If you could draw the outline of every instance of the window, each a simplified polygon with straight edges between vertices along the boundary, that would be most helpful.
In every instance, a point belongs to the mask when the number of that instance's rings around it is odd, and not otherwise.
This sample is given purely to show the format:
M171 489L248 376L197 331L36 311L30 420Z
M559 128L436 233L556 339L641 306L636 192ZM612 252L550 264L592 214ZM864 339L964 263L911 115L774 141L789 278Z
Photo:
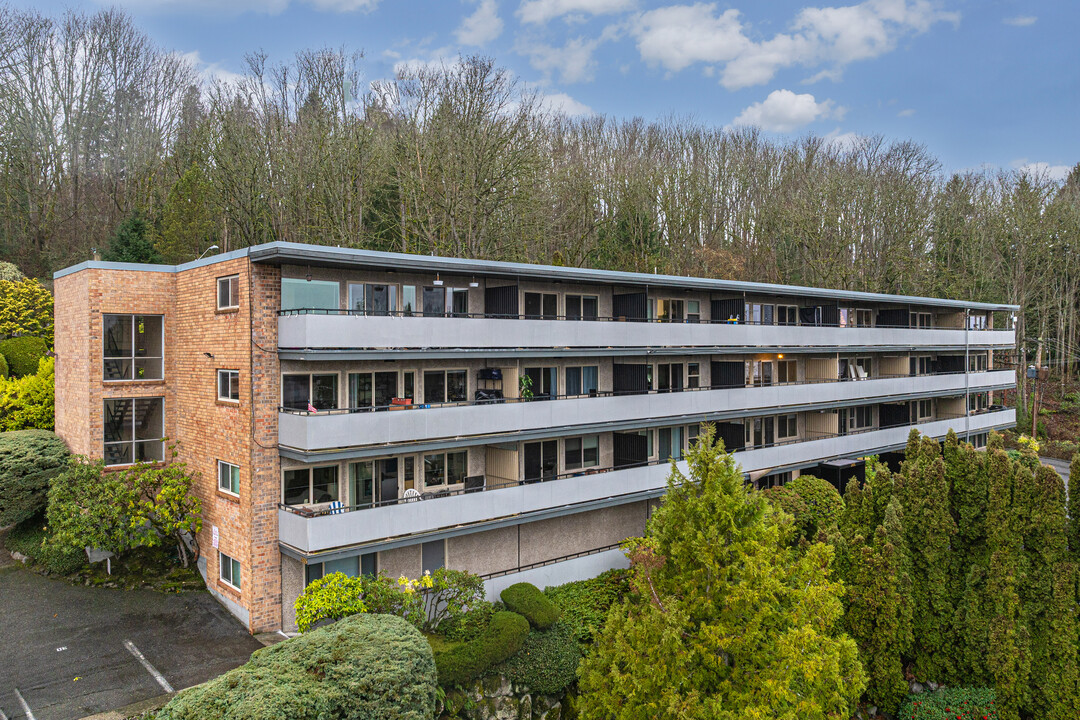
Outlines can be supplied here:
M349 408L355 409L372 407L382 409L389 407L392 403L392 399L397 396L398 378L396 371L382 372L352 373L348 375L349 400ZM411 379L413 373L408 373Z
M746 319L748 323L767 325L773 325L773 318L774 306L770 304L752 303L747 302L745 306Z
M968 396L968 407L969 411L975 413L987 410L988 406L988 392L976 392L978 393L973 393Z
M439 540L435 541L422 543L422 571L424 574L433 572L445 566L445 540Z
M974 448L984 448L987 446L988 438L988 433L978 433L970 436L970 441Z
M916 416L918 420L924 420L929 419L932 415L932 399L925 399L923 400L919 400L916 404Z
M925 312L912 312L910 315L910 327L915 328L930 328L932 325L932 317L931 313Z
M700 301L696 300L689 300L686 304L687 311L686 320L689 323L700 323Z
M861 406L849 409L849 425L850 429L859 429L868 428L873 426L873 406Z
M684 318L684 301L680 300L660 298L656 300L656 316L659 321L664 322L682 322Z
M339 308L340 298L340 284L335 281L323 281L289 278L281 278L281 306L283 310L318 309L328 309L335 310Z
M534 400L550 400L557 392L557 368L553 367L533 367L524 369L523 374L531 379L531 390Z
M598 366L570 366L565 369L566 387L564 393L568 396L596 395L598 389Z
M223 491L235 495L239 495L240 489L240 470L239 466L224 461L218 460L218 488Z
M967 319L967 327L971 330L986 330L988 327L988 319L987 315L983 314L981 315L969 315Z
M459 484L463 483L467 472L467 450L447 453L428 454L424 455L424 477L425 487Z
M349 577L354 577L358 575L373 577L377 576L377 553L367 553L359 556L355 556L319 563L310 563L305 566L305 585L326 576L335 573L341 573Z
M105 399L103 407L104 458L106 466L130 464L137 462L154 462L164 460L163 398L145 398Z
M424 385L424 403L429 404L434 404L452 402L463 402L467 400L467 387L466 370L450 370L448 371L425 371L423 375Z
M566 307L566 316L568 320L598 320L598 296L567 295L565 299Z
M798 382L797 369L797 361L793 360L779 360L777 363L777 382L781 384L791 384Z
M163 317L159 315L126 315L105 314L103 318L103 334L104 380L159 380L163 378Z
M239 307L239 274L230 276L217 278L217 308L220 310L235 309Z
M219 576L221 581L237 590L241 590L241 569L239 561L219 551Z
M396 286L383 284L364 284L350 283L348 287L349 303L349 309L352 313L376 316L384 316L396 314Z
M798 310L797 306L789 305L776 305L776 321L778 325L798 325Z
M798 433L798 414L785 414L777 417L776 432L777 438L782 440L797 437Z
M315 504L331 502L339 499L338 478L338 469L336 465L319 467L290 469L284 471L283 495L283 502L287 505L296 505Z
M419 313L420 308L417 302L417 290L416 286L410 285L402 285L402 314L406 316L411 316Z
M558 472L558 443L554 439L545 441L525 443L523 449L524 477L525 482L532 482L555 478Z
M772 446L775 442L776 418L772 417L767 417L763 418L747 418L745 421L745 441L747 447L763 447Z
M927 375L932 373L933 367L931 356L916 356L909 358L909 374L913 376Z
M557 302L558 298L557 294L525 292L524 297L525 316L529 319L557 319Z
M840 359L840 379L862 380L867 379L872 375L872 361L869 357L862 358Z
M700 387L700 363L693 362L687 364L687 389L696 389Z
M318 411L338 408L337 374L287 374L282 376L282 406L289 410L307 411L309 403Z
M657 430L659 453L658 459L662 462L673 458L677 460L682 458L683 452L684 427L664 427Z
M854 315L854 325L858 327L872 327L872 311L869 309L857 309L853 311Z
M592 435L576 438L565 438L564 443L564 464L566 471L598 466L599 461L599 436Z
M968 372L985 372L988 368L988 364L987 353L983 352L970 354L968 360Z
M773 384L773 365L772 361L756 361L748 361L749 371L748 380L748 384L752 386L768 386Z
M683 363L661 363L657 365L657 379L656 388L658 392L679 392L683 390Z
M239 370L225 370L219 369L217 372L217 396L219 401L225 401L238 402L240 393L239 384Z

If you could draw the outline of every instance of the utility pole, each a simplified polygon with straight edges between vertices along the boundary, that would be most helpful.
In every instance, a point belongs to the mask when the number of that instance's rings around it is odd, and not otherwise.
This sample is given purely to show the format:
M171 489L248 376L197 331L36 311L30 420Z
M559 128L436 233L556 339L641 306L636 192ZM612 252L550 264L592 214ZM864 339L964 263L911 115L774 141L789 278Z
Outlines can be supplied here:
M1037 429L1038 404L1043 346L1044 339L1039 336L1035 361L1036 373L1033 381L1032 404L1032 422L1031 439L1037 439L1036 431Z

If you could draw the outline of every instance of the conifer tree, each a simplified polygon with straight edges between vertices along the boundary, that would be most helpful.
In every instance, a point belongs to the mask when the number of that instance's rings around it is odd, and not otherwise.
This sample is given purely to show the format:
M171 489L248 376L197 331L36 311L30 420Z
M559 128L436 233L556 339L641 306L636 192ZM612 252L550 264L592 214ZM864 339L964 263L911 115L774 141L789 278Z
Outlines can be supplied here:
M1072 478L1076 478L1080 488L1080 453L1075 453L1070 464L1070 484L1068 490L1068 538L1069 550L1074 561L1080 560L1080 491L1072 493L1071 482Z
M996 695L998 708L1002 720L1019 720L1021 711L1029 702L1028 684L1030 676L1029 634L1021 619L1020 599L1016 589L1015 566L1008 550L1000 550L991 556L989 577L987 585L991 615L989 626L988 664Z
M1039 678L1040 690L1049 701L1045 716L1046 720L1073 720L1080 717L1080 658L1077 641L1079 628L1076 614L1078 599L1077 587L1078 577L1076 564L1064 561L1054 570L1052 602L1049 612L1048 653L1046 665L1049 669L1045 678ZM1039 672L1033 668L1033 673Z
M993 685L987 665L987 649L989 645L989 625L991 617L987 585L989 558L971 565L965 576L964 591L956 610L955 630L959 643L957 650L958 674L966 684L977 686Z
M164 259L149 239L150 227L144 218L137 212L122 221L110 239L106 250L102 255L102 259L107 261L137 263L161 263Z
M633 594L623 605L614 607L591 652L580 668L580 716L585 720L760 718L791 719L849 717L867 684L854 641L837 630L842 613L842 585L830 578L831 548L815 542L803 550L789 546L790 516L773 512L757 491L746 487L733 459L717 446L710 426L688 453L689 477L673 469L664 502L650 520L646 538L631 544Z

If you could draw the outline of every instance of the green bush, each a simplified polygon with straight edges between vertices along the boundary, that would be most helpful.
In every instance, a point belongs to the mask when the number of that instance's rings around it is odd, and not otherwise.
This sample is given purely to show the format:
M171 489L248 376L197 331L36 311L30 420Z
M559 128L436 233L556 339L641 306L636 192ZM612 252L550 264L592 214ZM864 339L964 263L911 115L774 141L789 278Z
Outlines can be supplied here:
M0 527L16 524L30 518L45 507L49 481L66 468L70 454L64 442L51 431L32 429L0 433Z
M435 652L434 658L438 671L439 683L445 687L462 685L480 676L493 666L505 660L521 649L530 631L529 622L522 616L513 612L501 611L495 613L485 631L473 640Z
M492 603L484 601L473 606L467 612L442 620L437 629L438 633L452 642L466 642L474 639L486 630L496 610Z
M202 685L181 692L157 714L157 720L280 720L319 720L341 718L403 720L427 720L434 717L437 687L435 666L430 647L421 634L401 618L384 615L359 614L254 653L248 663Z
M834 486L825 480L809 475L802 475L783 486L764 491L764 496L773 504L794 517L797 526L804 537L812 539L822 530L837 522L844 507L844 501Z
M39 513L20 523L10 530L5 540L5 545L9 552L18 552L24 555L33 563L41 566L51 573L59 575L69 575L83 568L86 563L85 553L75 550L57 547L47 542L48 535L44 513Z
M582 654L570 625L562 621L558 621L545 631L534 630L529 634L520 650L508 659L492 668L493 673L507 676L512 682L522 684L533 692L549 695L560 695L576 680L577 670Z
M46 354L48 350L48 345L46 340L40 337L30 336L19 336L0 341L0 353L5 357L11 376L16 378L28 375L33 375L37 372L39 362Z
M543 630L548 628L560 618L560 611L537 587L529 583L516 583L503 590L499 596L509 611L515 612L525 617L533 627Z
M6 358L0 353L0 378L5 379L9 376L9 367Z
M51 358L45 358L40 361L37 373L17 378L0 379L0 431L8 431L28 429L52 430L54 426L54 411L55 405L54 382L55 360Z
M992 689L972 688L944 688L935 692L910 696L901 707L898 717L903 720L999 720L999 715L995 705L995 694Z
M629 572L625 570L610 570L594 578L546 588L543 593L562 611L561 622L568 626L574 638L580 643L591 643L594 635L604 624L609 608L629 593Z

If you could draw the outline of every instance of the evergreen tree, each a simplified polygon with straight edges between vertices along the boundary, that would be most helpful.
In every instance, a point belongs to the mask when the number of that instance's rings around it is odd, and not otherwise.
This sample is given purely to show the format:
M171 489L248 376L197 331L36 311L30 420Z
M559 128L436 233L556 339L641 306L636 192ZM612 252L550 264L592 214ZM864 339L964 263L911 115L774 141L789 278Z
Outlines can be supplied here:
M957 655L959 677L967 684L975 686L993 685L987 664L987 649L990 643L989 630L991 615L987 586L989 558L969 567L965 577L963 594L957 607L955 623L956 633L959 643Z
M773 512L758 492L747 488L731 456L718 448L710 426L688 453L689 477L673 469L664 502L649 522L647 537L631 545L633 593L629 600L612 609L592 651L580 667L580 716L584 719L672 719L801 718L849 717L867 682L853 641L836 630L842 613L842 585L830 579L831 548L816 542L801 550L788 545L793 529L788 515Z
M1080 491L1074 493L1071 489L1071 478L1077 478L1080 485L1080 452L1073 456L1070 466L1070 485L1068 489L1068 540L1069 550L1074 561L1080 559Z
M138 213L134 213L122 222L109 240L107 249L102 255L102 260L117 262L140 263L162 263L163 259L148 237L150 231L148 223Z
M1065 562L1058 565L1054 572L1052 603L1048 614L1049 622L1047 655L1045 667L1049 669L1045 678L1037 678L1041 692L1049 701L1045 716L1046 720L1073 720L1080 717L1080 658L1077 641L1078 635L1077 607L1078 603L1077 585L1078 577L1076 564Z

